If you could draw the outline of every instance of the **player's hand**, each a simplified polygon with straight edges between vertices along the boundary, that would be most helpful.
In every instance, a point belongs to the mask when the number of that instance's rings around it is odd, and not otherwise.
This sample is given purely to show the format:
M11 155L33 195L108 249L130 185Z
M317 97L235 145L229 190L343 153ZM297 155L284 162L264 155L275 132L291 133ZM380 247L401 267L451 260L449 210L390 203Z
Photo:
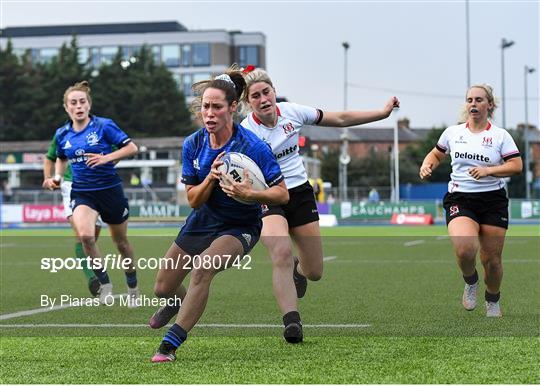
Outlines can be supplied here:
M484 167L473 167L475 168L470 168L468 171L469 175L470 175L477 180L483 177L485 177L489 175L489 173L488 168Z
M58 180L53 177L50 178L47 178L43 181L42 186L45 189L53 191L53 190L61 188L60 187L61 180Z
M398 98L395 96L394 96L388 100L385 105L383 110L384 110L387 116L389 116L393 110L393 109L398 108L400 107L400 103Z
M242 182L237 182L233 180L230 176L224 174L223 178L227 182L220 182L220 186L224 192L230 197L235 197L241 199L245 201L252 201L251 196L253 190L252 187L252 183L250 179L248 170L244 170Z
M222 175L221 171L218 170L219 166L223 165L223 161L221 161L221 158L225 155L226 151L223 151L216 157L211 166L210 172L208 175L210 181L220 180L220 178Z
M109 161L106 155L94 153L86 153L85 155L87 158L86 165L91 168L108 163Z
M421 179L425 179L431 177L433 171L432 169L432 165L430 164L425 164L427 165L422 165L420 168L419 175Z

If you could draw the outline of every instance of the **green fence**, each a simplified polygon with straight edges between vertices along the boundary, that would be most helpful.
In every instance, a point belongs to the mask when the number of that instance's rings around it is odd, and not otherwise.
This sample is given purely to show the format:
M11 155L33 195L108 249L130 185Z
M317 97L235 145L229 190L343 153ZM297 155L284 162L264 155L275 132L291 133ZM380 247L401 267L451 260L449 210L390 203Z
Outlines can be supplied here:
M431 200L429 201L403 201L399 203L383 202L378 203L358 202L354 202L336 203L332 205L331 211L338 219L351 220L390 220L393 214L431 214L434 219L443 219L444 215L441 200ZM166 219L175 220L184 218L193 210L187 205L183 205L164 203L151 203L144 205L132 205L130 209L130 216L140 219L154 219L159 220ZM510 217L513 219L540 219L540 200L510 200Z
M510 218L515 219L540 219L540 200L511 200L510 205Z
M130 205L130 217L134 217L140 219L172 219L170 220L186 218L192 209L187 205L183 205L163 203L150 203L143 205Z
M399 203L382 202L378 203L358 202L346 202L332 206L332 213L339 219L362 220L390 220L393 214L431 214L434 218L438 218L442 216L442 208L438 202L434 201L403 201Z

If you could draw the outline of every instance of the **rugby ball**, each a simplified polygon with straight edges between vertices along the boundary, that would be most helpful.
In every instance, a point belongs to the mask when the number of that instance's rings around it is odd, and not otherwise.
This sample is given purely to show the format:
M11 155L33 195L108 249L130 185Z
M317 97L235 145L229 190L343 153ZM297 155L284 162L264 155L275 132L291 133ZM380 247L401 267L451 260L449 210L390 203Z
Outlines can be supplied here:
M252 189L256 191L262 191L268 188L267 184L265 182L264 175L256 163L250 158L244 154L236 152L229 152L222 157L223 164L219 166L218 170L222 172L222 175L228 175L233 180L237 182L242 182L244 175L244 170L248 171L249 180L252 185ZM248 201L233 197L232 198L241 203L246 204L253 204L253 201ZM221 178L221 182L226 185L230 184L227 179Z

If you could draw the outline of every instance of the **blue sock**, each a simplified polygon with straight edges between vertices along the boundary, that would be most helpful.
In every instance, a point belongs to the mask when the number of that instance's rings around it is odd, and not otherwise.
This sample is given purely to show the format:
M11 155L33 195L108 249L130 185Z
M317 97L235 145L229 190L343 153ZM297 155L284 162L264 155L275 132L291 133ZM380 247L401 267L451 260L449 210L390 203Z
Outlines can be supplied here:
M137 279L136 272L135 270L131 272L125 272L127 286L130 288L134 288L137 287Z
M94 272L96 276L101 284L106 284L110 283L110 280L108 275L106 271L105 272L102 268L100 269L93 269Z
M187 333L182 327L175 323L170 327L170 328L167 333L163 339L163 342L167 342L171 344L174 348L178 348L187 338Z

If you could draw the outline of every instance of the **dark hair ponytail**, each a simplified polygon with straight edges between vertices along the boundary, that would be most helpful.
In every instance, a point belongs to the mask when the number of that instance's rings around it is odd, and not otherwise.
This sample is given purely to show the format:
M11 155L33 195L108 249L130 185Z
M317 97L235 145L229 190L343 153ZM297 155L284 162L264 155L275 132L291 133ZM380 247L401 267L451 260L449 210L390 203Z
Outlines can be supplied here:
M226 72L212 79L206 80L193 84L192 88L194 91L196 96L191 105L191 111L196 114L199 114L202 102L202 95L207 88L213 88L221 90L225 93L225 98L230 105L235 101L238 103L241 99L246 86L245 80L241 70L236 64L233 64Z

